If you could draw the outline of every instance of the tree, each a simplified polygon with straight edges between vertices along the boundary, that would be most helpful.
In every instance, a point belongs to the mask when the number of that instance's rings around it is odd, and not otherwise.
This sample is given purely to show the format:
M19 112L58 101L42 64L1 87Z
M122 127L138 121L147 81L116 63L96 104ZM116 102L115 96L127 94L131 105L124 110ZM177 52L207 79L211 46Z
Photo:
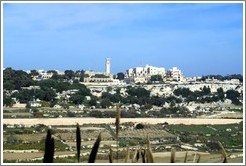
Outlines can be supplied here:
M203 95L207 95L211 93L211 91L209 87L204 86L202 90Z
M48 70L47 73L52 73L54 75L58 75L58 72L54 70Z
M3 105L8 107L12 107L14 103L13 99L11 97L4 95L3 96Z
M54 87L56 90L56 92L60 92L69 90L69 88L71 85L67 82L56 82L55 87Z
M217 89L218 98L221 100L225 99L224 98L224 91L222 87L221 87Z
M226 92L226 98L231 100L233 104L237 105L241 104L241 103L238 98L240 95L241 94L237 91L233 90L229 90L227 91Z
M117 94L112 94L108 92L103 92L101 98L103 99L107 99L114 103L117 103L122 100L122 96L121 98L120 94L115 93Z
M62 80L66 77L63 75L53 74L51 78L51 79L56 80Z
M183 97L187 97L191 95L192 95L192 93L189 88L177 88L179 89L175 89L173 92L176 96L180 96L181 95Z
M91 106L96 106L97 104L97 97L93 96L91 96L91 100L87 103Z
M143 96L148 97L150 96L150 92L149 91L145 89L140 87L136 88L132 87L128 87L126 91L130 96L134 96L141 97Z
M68 79L72 79L75 75L75 74L73 70L65 70L64 74L65 72L65 78Z
M43 100L47 101L51 101L54 100L55 96L56 98L56 94L54 90L50 88L45 88L47 89L44 89L45 94Z
M134 127L137 129L143 129L144 127L144 125L140 123L139 123Z
M23 87L27 87L35 84L35 83L32 79L30 75L25 72L21 70L14 70L11 68L6 68L3 72L3 87L4 89L13 90L15 89L20 90L22 86Z
M32 100L33 100L34 92L33 90L28 90L25 89L21 90L18 92L14 92L16 93L12 94L12 97L14 97L20 101L20 103L26 103Z
M58 82L54 80L50 79L46 79L48 80L42 80L38 82L38 85L42 88L51 88L51 87L55 88L56 84L58 84Z
M13 80L8 80L10 81L4 81L3 84L3 88L7 90L14 90L15 89L15 85Z
M86 78L90 76L87 74L85 74L84 70L81 74L80 78L80 82L84 82L84 78Z
M103 74L96 74L92 77L99 78L108 78L110 77Z
M71 102L77 105L80 104L82 104L85 99L85 97L81 95L77 94L73 95L68 99L71 101Z
M102 112L97 110L96 110L89 112L88 116L91 117L102 118L103 116Z
M163 98L156 96L152 96L150 100L151 104L155 105L160 107L161 106L165 103L165 100Z
M163 81L162 76L160 75L153 75L152 77L151 75L151 80L152 82L157 81Z
M107 99L102 99L101 104L102 109L103 108L107 108L112 105L109 99L105 98Z
M117 74L117 79L122 80L124 80L125 75L123 74L125 73L120 72L118 73Z
M91 90L85 87L84 88L80 88L77 94L84 96L92 96L91 92L89 91Z
M69 112L71 111L67 112L67 116L70 117L76 117L76 114L73 112Z
M32 70L31 69L30 74L32 77L37 76L40 74L36 71L38 70Z

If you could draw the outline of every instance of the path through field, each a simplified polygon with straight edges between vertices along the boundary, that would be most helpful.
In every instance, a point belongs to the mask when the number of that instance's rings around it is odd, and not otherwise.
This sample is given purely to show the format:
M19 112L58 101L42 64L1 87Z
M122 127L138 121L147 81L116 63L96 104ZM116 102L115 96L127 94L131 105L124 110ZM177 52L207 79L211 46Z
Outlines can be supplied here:
M75 125L76 123L83 124L106 124L115 123L115 119L113 118L31 118L25 119L27 118L23 118L19 119L3 119L3 124L12 124L33 125L40 124L56 126L59 125ZM183 124L187 125L214 124L226 124L239 123L244 120L240 119L214 119L194 118L121 118L119 123L131 122L138 123L142 123L155 124L168 122L166 123L171 124Z

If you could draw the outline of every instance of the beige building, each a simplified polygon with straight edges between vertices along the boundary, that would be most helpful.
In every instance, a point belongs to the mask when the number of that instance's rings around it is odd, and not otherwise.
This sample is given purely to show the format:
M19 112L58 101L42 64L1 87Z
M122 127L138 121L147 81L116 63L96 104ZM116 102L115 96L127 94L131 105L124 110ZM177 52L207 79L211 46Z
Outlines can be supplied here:
M113 76L110 72L110 59L108 58L106 58L105 65L105 72L101 72L89 71L85 71L85 74L89 76L84 78L84 82L93 82L102 83L109 82L113 82Z
M136 82L144 83L150 80L151 76L156 75L161 75L163 78L165 74L165 69L161 67L156 67L148 65L144 66L146 67L138 67L132 68L127 70L125 75L126 79L124 79L128 82L133 82L138 83Z
M171 79L177 81L184 81L185 79L183 74L180 69L176 68L178 67L173 67L172 69L168 70L166 75L167 77L167 79Z

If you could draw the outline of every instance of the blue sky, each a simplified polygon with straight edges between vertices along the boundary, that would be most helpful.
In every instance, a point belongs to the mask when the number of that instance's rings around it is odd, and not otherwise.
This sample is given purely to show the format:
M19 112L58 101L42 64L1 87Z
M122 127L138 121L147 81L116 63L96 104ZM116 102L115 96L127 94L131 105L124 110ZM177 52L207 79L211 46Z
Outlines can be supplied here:
M118 72L124 72L129 68L140 66L144 66L147 64L167 69L176 66L182 70L185 76L198 76L210 74L243 74L243 5L227 3L173 4L164 3L160 4L88 4L82 3L78 4L58 3L53 4L23 3L11 3L3 5L3 67L11 67L15 69L29 70L33 69L84 70L105 71L105 57L111 58L111 71L115 74Z

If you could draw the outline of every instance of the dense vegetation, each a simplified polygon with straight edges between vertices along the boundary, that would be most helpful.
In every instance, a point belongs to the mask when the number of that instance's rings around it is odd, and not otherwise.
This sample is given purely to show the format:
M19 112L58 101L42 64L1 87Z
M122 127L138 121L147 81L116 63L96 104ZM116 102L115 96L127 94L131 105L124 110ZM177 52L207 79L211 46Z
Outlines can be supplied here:
M101 97L93 96L91 91L85 85L78 83L85 77L84 70L73 71L71 70L66 70L64 75L58 75L56 71L50 70L49 72L54 74L51 79L35 81L31 78L38 74L36 70L32 70L29 74L21 70L14 70L10 68L6 68L3 73L3 89L4 87L3 97L4 105L8 106L12 106L14 102L11 98L16 98L20 103L27 103L35 99L38 99L42 101L42 106L47 106L52 107L57 104L60 104L63 108L67 108L72 105L82 104L89 107L93 106L97 108L108 108L116 103L129 104L137 104L150 109L154 106L162 107L163 105L167 103L172 106L183 102L208 103L220 101L224 101L226 99L230 99L234 105L241 105L240 99L242 99L242 94L235 90L228 90L224 92L222 88L219 88L216 93L211 93L210 88L205 86L199 91L192 91L188 88L178 88L173 91L173 95L167 96L151 96L150 91L140 86L128 86L126 90L126 95L122 95L119 87L114 91L117 93L112 93L112 89L108 88L107 92L103 92ZM217 76L218 78L222 79L236 78L241 79L240 75L231 75L223 77ZM151 81L160 81L160 77L157 75L151 77ZM117 77L123 80L123 73L118 73ZM58 98L58 94L61 94L65 92L68 94ZM208 78L204 76L203 78Z
M243 76L240 74L232 74L230 75L223 76L221 75L210 75L202 76L201 80L205 81L205 79L213 79L211 78L217 79L221 81L233 79L239 79L241 83L242 81L243 83Z
M199 103L207 103L220 101L224 101L225 99L229 99L231 100L233 104L238 105L243 104L239 101L239 97L243 98L240 95L240 93L234 90L229 90L225 92L224 92L222 88L218 88L216 93L211 93L211 91L209 87L204 86L201 91L196 91L192 92L190 89L186 88L181 88L174 90L174 94L177 96L181 96L186 100L184 101L189 102L193 101Z
M243 148L243 122L242 122L238 124L215 125L170 125L166 126L166 130L180 137L180 141L187 143L194 144L195 142L204 143L207 145L202 149L204 150L211 151L213 148L210 143L215 140L218 140L225 145L225 148L230 149L233 151L233 149L239 149Z

